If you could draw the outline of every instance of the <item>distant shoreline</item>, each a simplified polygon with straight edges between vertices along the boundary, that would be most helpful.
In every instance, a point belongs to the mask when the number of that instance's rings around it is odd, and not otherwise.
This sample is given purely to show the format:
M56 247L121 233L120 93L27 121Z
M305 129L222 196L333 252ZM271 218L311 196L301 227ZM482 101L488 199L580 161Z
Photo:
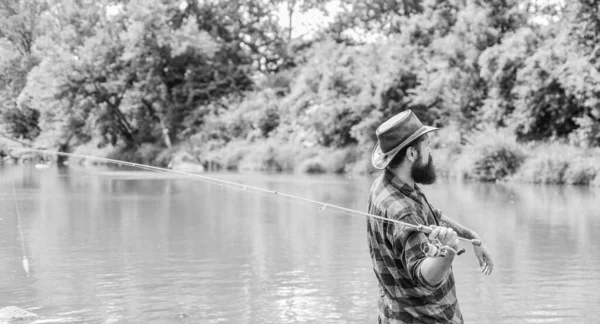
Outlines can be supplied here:
M492 134L485 134L485 140L469 145L437 143L432 155L440 177L488 182L508 182L542 184L594 186L600 187L600 149L585 149L563 144L553 144L539 143L520 144L512 139ZM239 149L231 148L215 152L203 157L193 151L187 150L181 147L171 150L156 148L151 156L144 156L144 152L118 149L92 151L78 148L74 153L162 167L184 172L197 173L225 171L243 171L265 173L332 174L353 176L370 175L379 172L370 165L370 156L353 146L334 150L325 148L295 149L283 143L278 147L267 143L252 143ZM29 161L42 169L51 155L32 154L28 152L25 163ZM103 164L96 161L77 159L70 159L69 163L84 164ZM5 155L3 161L14 159ZM17 158L22 161L23 154Z

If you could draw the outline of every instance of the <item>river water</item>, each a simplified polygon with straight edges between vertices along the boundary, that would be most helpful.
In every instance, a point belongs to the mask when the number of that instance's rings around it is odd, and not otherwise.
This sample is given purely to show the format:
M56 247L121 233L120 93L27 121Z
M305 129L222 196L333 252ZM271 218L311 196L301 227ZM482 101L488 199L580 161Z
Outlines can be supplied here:
M47 321L79 323L375 323L378 290L368 251L364 218L347 216L286 200L162 174L110 168L52 168L39 170L29 166L6 166L0 170L0 307L12 305L33 311ZM480 233L495 257L495 271L490 277L482 276L471 248L453 263L459 300L466 323L592 323L600 321L596 311L600 301L600 190L593 188L475 183L441 181L423 188L430 202L451 217ZM248 174L212 174L211 176L365 211L372 178L349 179L345 177ZM24 253L30 261L31 271L27 276L20 261ZM14 183L22 230L20 235L12 187Z

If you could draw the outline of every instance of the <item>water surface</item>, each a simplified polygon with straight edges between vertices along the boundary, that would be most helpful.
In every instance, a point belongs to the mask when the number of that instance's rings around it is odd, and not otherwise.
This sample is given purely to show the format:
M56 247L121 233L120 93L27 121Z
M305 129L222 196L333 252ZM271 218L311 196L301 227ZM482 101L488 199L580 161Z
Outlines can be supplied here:
M41 170L26 166L0 168L0 307L13 305L31 310L47 320L82 323L375 323L378 290L368 252L364 218L341 215L295 202L162 174L103 168L53 168ZM594 311L600 301L600 190L592 188L472 183L443 181L423 188L431 203L456 220L480 233L495 256L496 266L492 276L482 277L471 249L456 260L454 266L459 302L467 323L591 323L599 321ZM215 174L211 176L365 211L372 178L348 179L344 177L240 174ZM31 262L31 275L26 277L20 262L24 253ZM12 184L16 190L23 236L19 234Z

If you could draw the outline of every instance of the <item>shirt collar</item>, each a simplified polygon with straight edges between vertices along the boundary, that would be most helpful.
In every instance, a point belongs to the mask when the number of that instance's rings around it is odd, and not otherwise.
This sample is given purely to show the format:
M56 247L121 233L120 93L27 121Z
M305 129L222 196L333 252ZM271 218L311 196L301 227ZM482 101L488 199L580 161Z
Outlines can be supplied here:
M412 197L416 196L418 191L418 188L415 183L415 187L412 186L404 182L390 170L386 168L384 172L384 179L385 179L404 194Z

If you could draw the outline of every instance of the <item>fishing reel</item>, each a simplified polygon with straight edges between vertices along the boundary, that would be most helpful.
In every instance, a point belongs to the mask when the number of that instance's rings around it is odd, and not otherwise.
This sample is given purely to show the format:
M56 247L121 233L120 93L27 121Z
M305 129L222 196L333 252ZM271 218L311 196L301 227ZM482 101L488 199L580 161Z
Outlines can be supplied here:
M440 241L436 239L430 241L425 238L421 243L421 249L426 256L433 258L441 257L445 257L449 251L453 251L456 255L460 255L466 251L463 247L456 252L452 247L446 245L442 245Z

